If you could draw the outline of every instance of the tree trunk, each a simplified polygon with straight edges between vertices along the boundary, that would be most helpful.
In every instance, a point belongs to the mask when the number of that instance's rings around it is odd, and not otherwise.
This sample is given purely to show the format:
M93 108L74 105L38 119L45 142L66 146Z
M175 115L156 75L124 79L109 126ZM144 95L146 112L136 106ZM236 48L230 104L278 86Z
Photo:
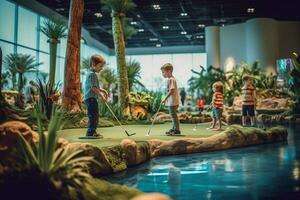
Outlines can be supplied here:
M114 41L115 53L117 61L118 79L119 85L118 83L119 97L119 105L121 108L123 112L125 110L124 109L128 107L129 95L129 90L128 79L126 62L125 57L125 45L123 32L122 27L121 18L118 14L113 12L112 15L112 21L113 37Z
M77 112L82 110L81 104L82 98L81 100L80 85L80 48L81 32L82 22L84 7L84 0L71 0L70 6L69 19L69 26L68 24L69 31L68 36L66 56L65 65L65 73L64 86L62 100L62 104L64 108L68 110L73 112Z
M59 40L51 39L49 39L48 42L49 42L50 50L50 61L49 78L49 87L51 92L53 88L53 87L55 83L55 79L56 63L57 47L58 42L59 44Z

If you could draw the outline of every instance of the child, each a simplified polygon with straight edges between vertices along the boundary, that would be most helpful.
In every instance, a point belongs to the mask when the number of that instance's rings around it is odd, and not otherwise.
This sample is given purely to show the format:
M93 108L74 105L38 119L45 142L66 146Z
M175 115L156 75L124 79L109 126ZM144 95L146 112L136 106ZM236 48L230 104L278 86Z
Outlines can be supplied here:
M222 117L223 107L223 83L219 81L217 82L215 82L212 87L214 92L213 94L212 103L211 103L213 107L212 109L212 113L213 121L211 127L207 128L213 130L221 130L222 126L221 115ZM219 125L219 127L217 128L215 128L217 121Z
M101 96L106 102L108 95L108 94L106 90L100 88L96 73L100 72L103 68L106 63L106 62L102 56L98 55L92 55L90 59L90 72L87 74L85 82L84 93L84 101L87 107L88 115L88 129L86 135L86 137L93 138L103 138L103 136L102 135L97 133L96 131L99 118L98 107L98 97Z
M168 103L167 104L169 107L169 111L172 118L172 120L173 124L171 129L167 132L165 133L168 135L173 135L180 134L179 122L178 118L177 113L176 114L179 104L179 97L177 85L176 80L172 74L173 72L173 68L172 64L168 63L165 63L161 68L162 73L163 77L168 79L167 88L167 93L166 97L162 100L162 104Z
M242 88L242 126L245 127L246 125L246 118L248 114L250 117L251 127L254 127L255 125L255 102L256 102L255 98L256 94L255 93L255 89L253 85L253 80L251 76L250 75L246 75L242 78L244 86Z
M200 115L204 109L205 104L205 100L203 96L201 96L197 101L197 105Z

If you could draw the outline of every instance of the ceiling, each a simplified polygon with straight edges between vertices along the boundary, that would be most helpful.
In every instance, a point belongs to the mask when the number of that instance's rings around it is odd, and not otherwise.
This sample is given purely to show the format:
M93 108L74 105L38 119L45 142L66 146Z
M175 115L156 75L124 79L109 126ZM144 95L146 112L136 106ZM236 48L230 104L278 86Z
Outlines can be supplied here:
M250 18L259 17L268 17L280 20L287 20L300 21L300 0L207 0L134 0L137 7L126 15L131 18L132 24L139 32L131 38L127 40L127 47L154 47L169 46L192 45L204 45L205 40L204 35L204 30L205 26L215 25L222 26L243 22ZM102 12L101 7L100 0L85 0L85 7L83 23L85 28L90 32L92 36L109 47L113 49L113 41L111 31L111 19L109 13ZM37 0L41 3L61 14L68 17L70 0Z

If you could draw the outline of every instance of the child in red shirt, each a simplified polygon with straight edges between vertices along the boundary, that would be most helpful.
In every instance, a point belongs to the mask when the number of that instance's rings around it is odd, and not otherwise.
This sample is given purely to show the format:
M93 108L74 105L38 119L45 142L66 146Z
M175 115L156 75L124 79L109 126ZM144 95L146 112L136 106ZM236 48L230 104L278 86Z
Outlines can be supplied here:
M205 103L205 100L203 96L201 96L197 101L197 106L200 114L204 109Z

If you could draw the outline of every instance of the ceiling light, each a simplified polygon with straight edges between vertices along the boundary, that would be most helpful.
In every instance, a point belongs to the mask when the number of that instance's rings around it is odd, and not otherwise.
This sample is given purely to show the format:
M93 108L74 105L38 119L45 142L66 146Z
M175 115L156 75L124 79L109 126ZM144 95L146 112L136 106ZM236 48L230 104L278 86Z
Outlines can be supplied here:
M186 31L182 31L181 33L182 35L186 35L188 33Z
M137 25L137 22L135 21L131 21L130 24L133 25Z
M222 24L222 27L226 26L224 25L226 24Z
M253 8L248 8L247 11L249 13L254 13L255 9Z
M199 39L199 38L202 39L205 37L202 35L197 35L196 38Z
M158 38L151 38L148 40L153 41L158 41Z
M185 13L180 13L181 16L187 16L189 14Z
M205 24L198 24L199 29L200 28L204 28L205 26Z
M142 29L138 29L138 32L144 32L144 29L140 28Z
M63 8L56 8L55 10L58 12L66 10Z
M161 44L156 44L156 47L161 47Z
M161 28L165 29L169 29L169 26L164 26Z
M141 17L138 13L137 16L139 19Z
M99 12L93 14L98 18L101 18L103 15Z
M153 7L155 10L160 10L160 5L158 4L154 4Z

